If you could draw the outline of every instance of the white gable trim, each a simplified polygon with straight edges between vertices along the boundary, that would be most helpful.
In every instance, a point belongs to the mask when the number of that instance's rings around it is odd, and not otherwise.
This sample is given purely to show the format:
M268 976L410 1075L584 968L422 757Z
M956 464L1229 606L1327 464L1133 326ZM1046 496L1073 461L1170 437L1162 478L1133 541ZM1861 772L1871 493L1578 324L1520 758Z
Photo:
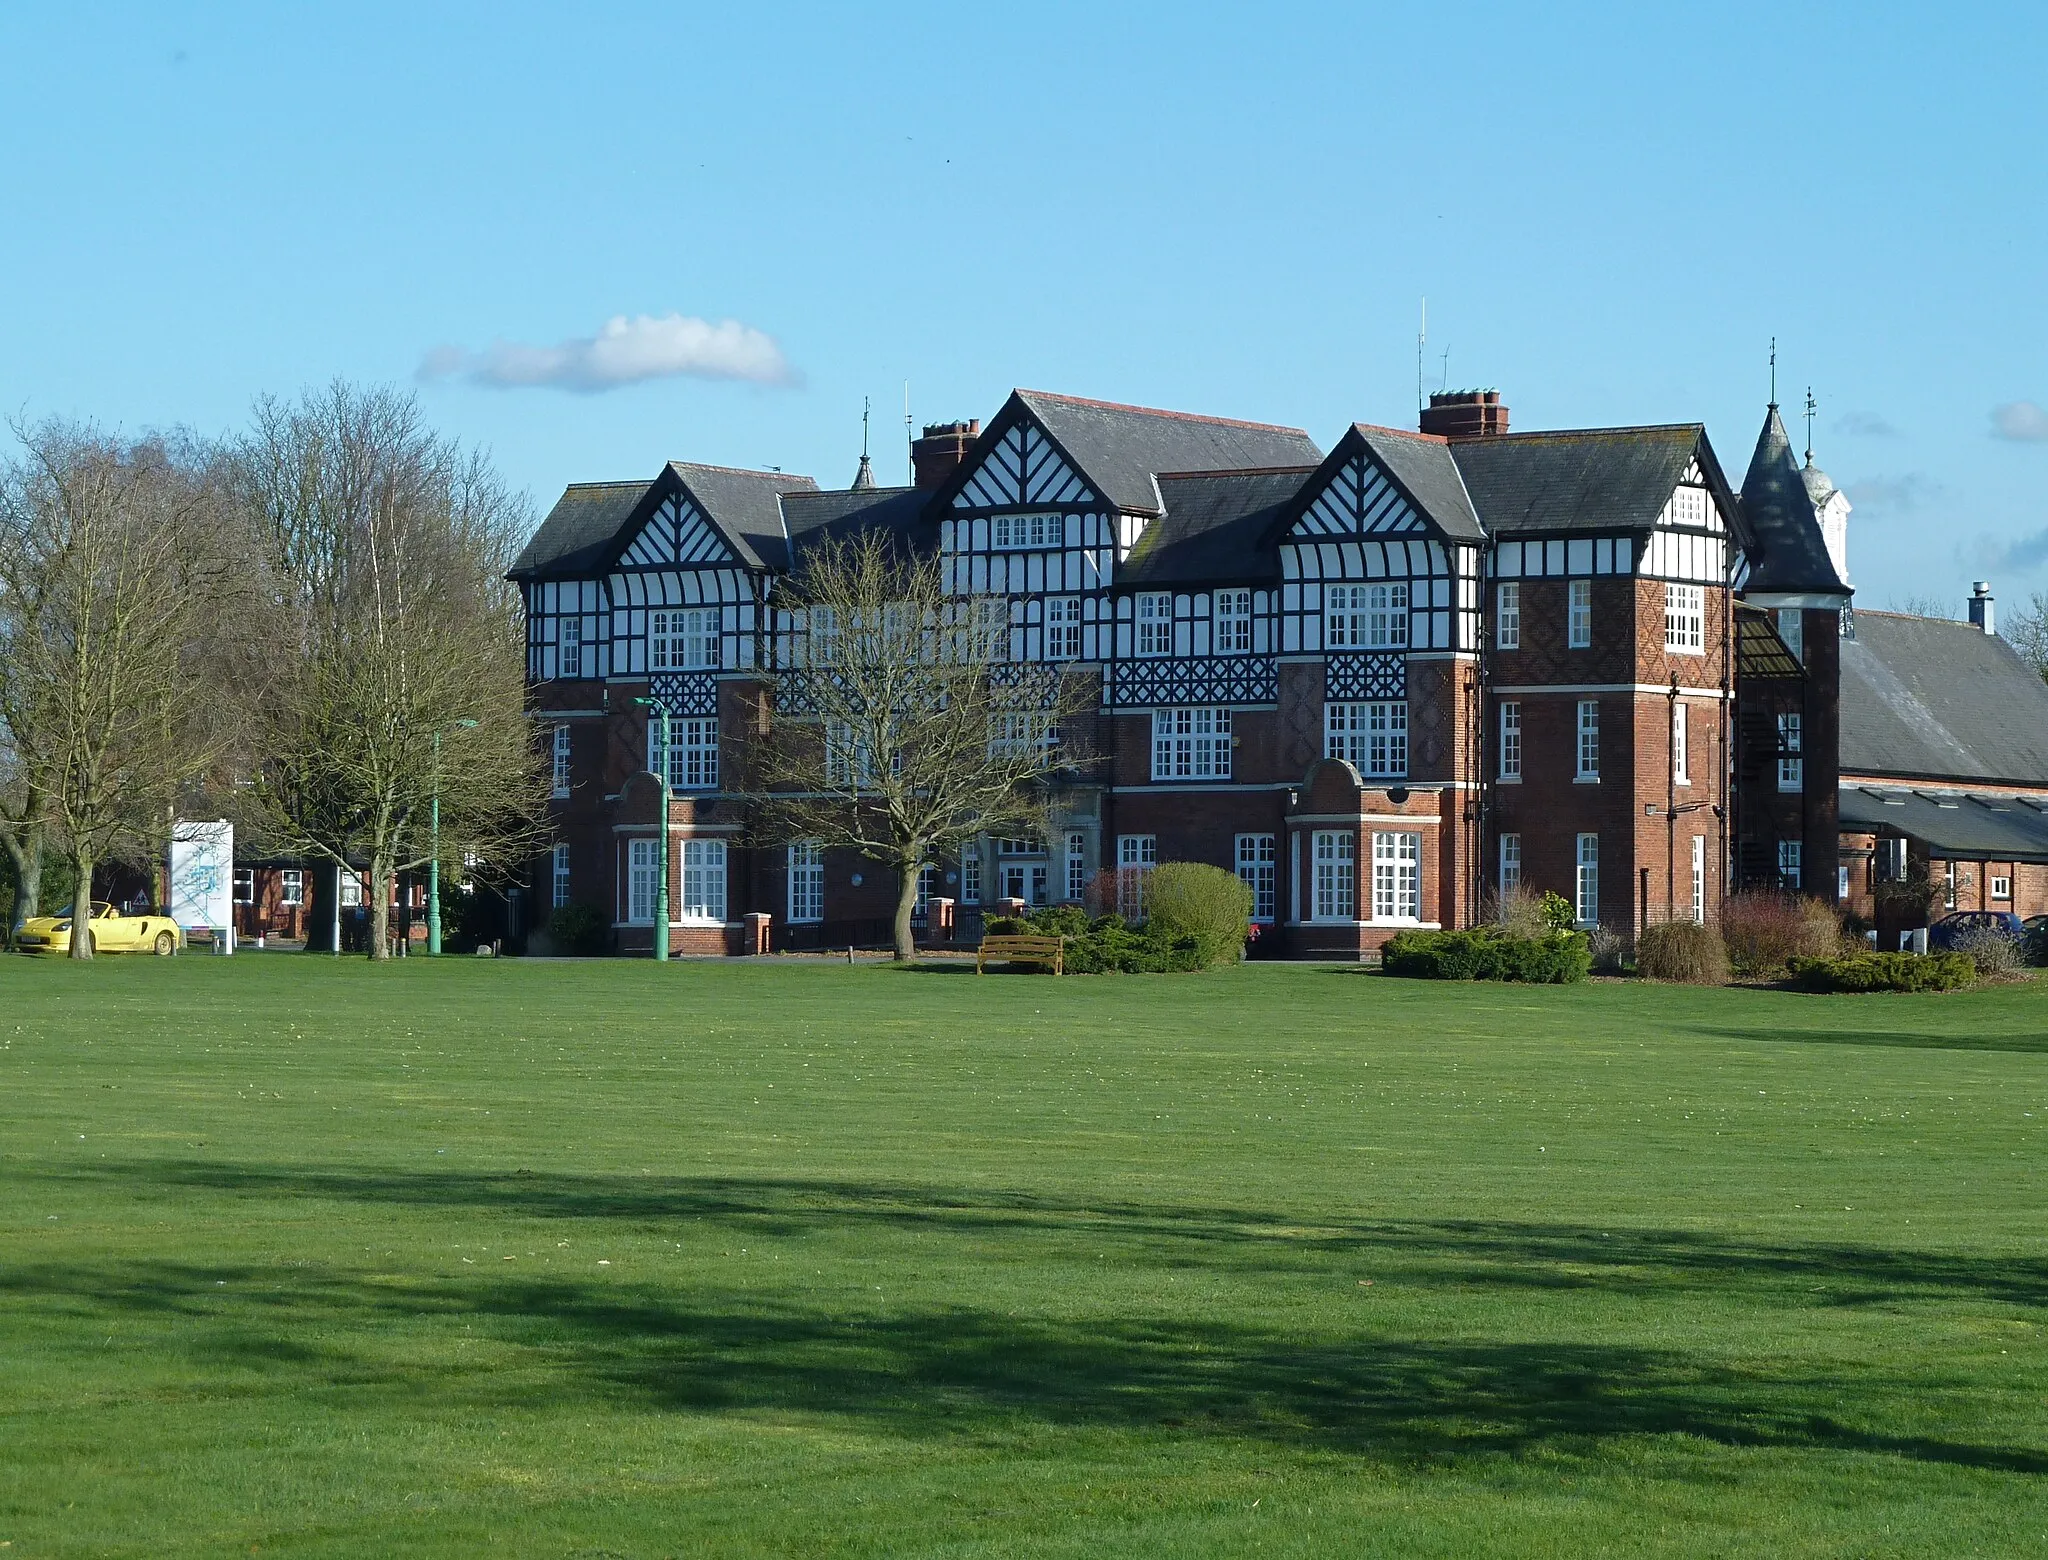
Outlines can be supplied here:
M1430 529L1376 465L1361 454L1354 457L1333 473L1289 533L1293 538L1424 532Z
M620 557L619 568L660 568L713 566L738 562L729 547L685 495L677 494L665 499L639 530Z
M1088 507L1098 503L1091 489L1062 459L1042 431L1029 421L1021 420L1010 427L977 466L951 502L955 510L988 509L1018 506Z

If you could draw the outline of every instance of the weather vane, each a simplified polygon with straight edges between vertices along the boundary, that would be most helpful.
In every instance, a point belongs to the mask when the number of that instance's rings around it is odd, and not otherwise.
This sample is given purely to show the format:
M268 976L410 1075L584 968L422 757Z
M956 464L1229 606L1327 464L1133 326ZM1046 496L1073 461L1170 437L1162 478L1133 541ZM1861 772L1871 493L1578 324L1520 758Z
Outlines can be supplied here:
M1806 393L1805 406L1806 430L1806 441L1805 458L1808 465L1812 464L1812 426L1817 404L1810 385Z
M1770 340L1769 362L1770 374L1770 386L1769 405L1773 408L1777 407L1775 384L1776 354L1776 343L1774 335Z

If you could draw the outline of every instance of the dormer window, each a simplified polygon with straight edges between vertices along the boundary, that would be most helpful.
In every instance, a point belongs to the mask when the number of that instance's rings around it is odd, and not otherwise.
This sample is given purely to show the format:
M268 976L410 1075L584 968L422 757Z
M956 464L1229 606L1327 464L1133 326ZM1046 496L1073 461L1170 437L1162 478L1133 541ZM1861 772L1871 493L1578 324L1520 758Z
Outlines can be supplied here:
M1064 516L1056 511L1031 513L996 515L991 522L991 544L993 548L1007 550L1056 548L1064 542Z

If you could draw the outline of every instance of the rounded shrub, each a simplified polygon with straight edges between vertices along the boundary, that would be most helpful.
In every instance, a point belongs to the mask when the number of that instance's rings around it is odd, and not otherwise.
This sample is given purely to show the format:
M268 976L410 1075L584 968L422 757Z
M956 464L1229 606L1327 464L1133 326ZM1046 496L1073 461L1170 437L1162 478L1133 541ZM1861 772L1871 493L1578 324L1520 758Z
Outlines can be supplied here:
M1170 942L1192 937L1204 967L1241 959L1254 903L1251 888L1234 874L1204 863L1166 862L1153 869L1144 886L1147 929L1163 935Z
M1840 951L1842 936L1838 913L1818 901L1781 893L1754 891L1731 895L1722 903L1720 929L1730 962L1737 974L1769 976L1785 969L1792 958L1827 958Z
M606 952L609 939L609 927L604 913L593 905L578 902L565 905L553 911L547 924L547 934L560 954L592 957Z
M1638 936L1636 947L1637 974L1652 980L1713 986L1727 983L1731 973L1726 949L1717 928L1688 921L1677 921L1647 926Z

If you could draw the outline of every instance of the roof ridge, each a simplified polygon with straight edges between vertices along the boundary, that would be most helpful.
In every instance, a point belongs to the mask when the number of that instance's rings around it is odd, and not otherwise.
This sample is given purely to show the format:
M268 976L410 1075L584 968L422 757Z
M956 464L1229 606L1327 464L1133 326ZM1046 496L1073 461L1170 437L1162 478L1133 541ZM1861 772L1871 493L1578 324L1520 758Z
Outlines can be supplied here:
M1701 422L1684 422L1667 424L1622 425L1566 429L1526 430L1513 432L1459 436L1447 441L1461 445L1502 443L1523 440L1534 440L1594 435L1685 431L1703 433L1706 426Z
M1317 465L1284 465L1212 470L1160 471L1153 474L1160 481L1267 475L1310 474L1321 468Z
M1402 429L1389 426L1353 421L1352 430L1364 433L1383 433L1403 438L1441 445L1447 445L1451 442L1448 437L1415 430Z
M1186 412L1068 395L1056 392L1019 388L1012 392L1019 396L1034 396L1071 405L1128 412L1220 426L1236 427L1308 436L1305 429L1290 426Z
M666 463L673 468L768 478L782 478L809 483L816 489L816 479L805 474L780 472L772 469L754 468L739 468L702 462L671 460Z
M1949 624L1979 632L1977 625L1965 619L1959 619L1892 610L1856 607L1855 614L1858 619L1872 616L1894 618L1911 621ZM1985 637L1998 637L1993 634Z
M565 491L584 488L629 487L645 487L648 483L648 479L605 479L588 481L565 483Z

